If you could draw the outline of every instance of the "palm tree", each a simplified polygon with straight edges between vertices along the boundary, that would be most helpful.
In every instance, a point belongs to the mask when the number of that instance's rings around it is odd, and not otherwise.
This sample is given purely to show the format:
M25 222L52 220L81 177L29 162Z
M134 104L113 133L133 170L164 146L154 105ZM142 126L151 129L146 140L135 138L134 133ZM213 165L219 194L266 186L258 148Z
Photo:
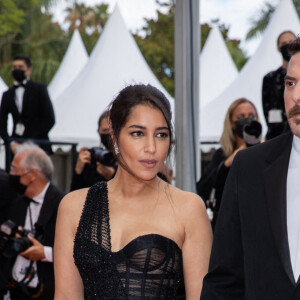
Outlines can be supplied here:
M267 26L270 20L270 19L274 12L276 7L274 5L267 2L268 3L265 3L258 15L259 16L251 19L252 26L247 34L246 39L251 39L255 37L263 32ZM298 15L300 15L300 0L293 0Z
M93 10L91 7L87 6L84 4L79 4L75 2L73 7L69 7L65 10L68 14L65 19L65 21L70 22L69 27L69 31L73 31L77 28L80 32L84 32L86 28L86 25L90 17L93 12Z

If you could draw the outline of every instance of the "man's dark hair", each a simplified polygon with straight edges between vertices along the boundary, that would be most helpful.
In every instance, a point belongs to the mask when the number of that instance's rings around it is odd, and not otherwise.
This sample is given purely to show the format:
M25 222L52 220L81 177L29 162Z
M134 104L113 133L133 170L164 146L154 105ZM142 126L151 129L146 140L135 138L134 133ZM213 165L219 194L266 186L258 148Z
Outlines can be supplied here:
M296 53L300 52L300 37L298 36L297 35L296 39L291 42L288 47L288 51L291 56L295 55Z
M32 66L30 58L22 54L19 54L13 57L13 61L18 60L23 60L29 69L31 66Z

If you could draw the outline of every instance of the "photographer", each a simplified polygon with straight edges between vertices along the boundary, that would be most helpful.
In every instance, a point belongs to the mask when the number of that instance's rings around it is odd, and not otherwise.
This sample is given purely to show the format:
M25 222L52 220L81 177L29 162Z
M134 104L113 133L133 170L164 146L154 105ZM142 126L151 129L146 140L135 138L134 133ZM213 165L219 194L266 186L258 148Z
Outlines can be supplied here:
M257 110L252 102L244 98L241 98L234 101L230 106L225 116L223 132L220 141L221 147L215 152L211 161L205 170L203 175L197 185L197 192L205 202L210 212L213 212L212 225L213 229L216 222L224 187L226 179L234 158L237 152L260 142L262 128L258 120Z
M1 268L1 279L0 284L2 289L7 288L10 290L10 295L12 300L16 300L20 299L24 300L33 298L44 300L53 299L54 295L53 247L56 218L58 206L64 194L53 185L50 182L53 171L53 166L51 160L44 151L35 145L24 144L18 147L17 152L12 162L11 170L9 176L9 182L11 186L20 196L12 201L7 214L9 221L4 222L1 226L0 244L1 248L0 262ZM8 234L11 229L12 235Z
M89 149L86 147L82 147L79 152L75 168L73 173L71 185L71 191L92 186L94 184L100 181L107 181L111 179L115 173L115 169L111 162L109 155L107 155L109 158L107 162L105 160L101 163L98 158L97 153L102 152L110 148L110 137L109 132L110 128L109 117L109 112L105 111L100 117L98 121L98 133L100 137L101 142L104 147L97 147Z

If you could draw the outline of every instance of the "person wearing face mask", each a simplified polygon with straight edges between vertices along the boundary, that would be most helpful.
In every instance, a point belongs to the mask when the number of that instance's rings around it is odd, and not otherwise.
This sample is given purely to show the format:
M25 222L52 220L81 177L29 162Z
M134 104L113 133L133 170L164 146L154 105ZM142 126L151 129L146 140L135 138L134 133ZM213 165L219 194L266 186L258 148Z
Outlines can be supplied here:
M277 47L282 56L282 64L276 71L272 71L265 75L263 79L262 92L262 101L264 114L268 129L266 136L266 140L273 138L285 132L290 130L289 127L284 107L284 100L283 96L284 90L284 78L286 74L287 65L290 59L290 56L288 52L288 45L296 38L295 34L291 31L284 31L278 36L277 41Z
M0 111L0 135L6 145L6 151L9 151L10 147L14 147L16 142L11 142L16 138L39 140L49 140L48 133L55 123L54 111L52 105L47 89L45 85L31 80L30 76L32 72L32 65L30 59L24 55L18 55L13 58L12 67L12 75L14 79L14 84L7 91L3 93ZM12 114L13 124L13 128L11 137L8 132L8 115ZM49 145L41 144L41 146L47 153L51 153L51 148ZM7 161L7 167L11 161Z
M245 149L250 146L260 143L262 127L258 120L258 113L253 103L245 98L240 98L233 102L228 109L225 118L223 132L220 141L221 147L214 154L211 161L204 171L203 175L197 183L197 192L205 202L208 209L208 212L211 216L212 227L215 227L224 187L227 176L235 156L238 151Z
M58 188L51 183L51 179L53 171L53 165L48 155L41 148L32 144L24 143L19 146L12 162L8 180L11 187L19 196L12 201L6 215L8 220L11 220L15 225L31 232L26 238L33 244L17 254L8 256L1 252L0 257L0 288L8 288L10 292L10 296L11 300L25 300L33 298L43 300L48 300L53 299L54 295L53 249L56 218L59 203L64 195ZM41 234L39 238L32 232L39 227ZM10 276L3 276L4 272Z
M73 172L71 186L71 191L92 186L94 184L100 181L108 181L114 176L115 172L115 167L109 166L103 164L98 161L94 162L92 160L91 150L86 147L82 147L79 152L74 171ZM101 148L109 150L111 145L109 132L110 128L109 120L109 116L106 110L100 117L98 121L98 132L101 142Z

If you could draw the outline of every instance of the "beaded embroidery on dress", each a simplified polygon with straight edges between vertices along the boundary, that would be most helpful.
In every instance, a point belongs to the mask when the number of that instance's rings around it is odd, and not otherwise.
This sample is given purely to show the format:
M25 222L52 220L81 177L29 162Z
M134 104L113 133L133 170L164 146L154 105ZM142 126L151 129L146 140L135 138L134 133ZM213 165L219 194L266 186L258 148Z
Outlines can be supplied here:
M176 299L176 293L182 277L182 252L175 242L163 236L156 234L150 234L137 237L118 252L111 252L111 246L108 201L107 182L99 182L90 188L88 193L74 241L74 260L83 281L85 298L86 300L103 299L125 299L129 300L142 299Z

